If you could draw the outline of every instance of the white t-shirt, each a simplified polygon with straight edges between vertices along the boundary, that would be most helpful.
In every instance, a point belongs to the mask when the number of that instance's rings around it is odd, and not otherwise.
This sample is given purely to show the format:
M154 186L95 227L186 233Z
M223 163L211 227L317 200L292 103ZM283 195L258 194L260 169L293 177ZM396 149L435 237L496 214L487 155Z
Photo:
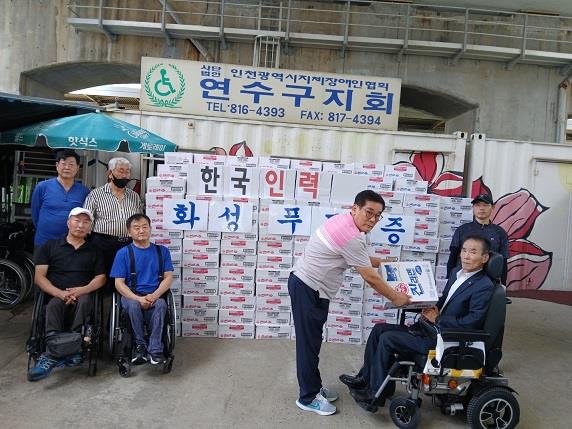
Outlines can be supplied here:
M343 272L349 267L371 267L371 262L367 250L366 236L356 226L350 213L333 216L321 225L311 237L305 248L303 256L297 262L293 271L298 278L311 288L318 291L321 298L332 300L343 283Z

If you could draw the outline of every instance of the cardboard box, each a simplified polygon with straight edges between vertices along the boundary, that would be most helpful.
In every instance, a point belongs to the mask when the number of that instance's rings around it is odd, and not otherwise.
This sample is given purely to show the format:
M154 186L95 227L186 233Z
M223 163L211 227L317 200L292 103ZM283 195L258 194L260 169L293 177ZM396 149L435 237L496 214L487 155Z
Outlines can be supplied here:
M218 282L208 282L187 282L182 285L182 295L218 295L219 289Z
M383 176L385 169L385 165L377 163L367 162L354 162L354 174L358 175L375 176Z
M159 177L148 177L146 183L146 191L149 193L184 193L186 190L186 178L169 178L167 179Z
M294 237L290 235L264 234L266 235L259 235L258 238L259 241L271 241L276 242L274 241L281 242L292 242Z
M184 268L182 271L182 280L183 284L187 283L198 282L212 282L218 284L219 278L219 268Z
M255 310L219 310L218 320L220 325L246 325L244 324L254 325L255 315Z
M220 310L235 310L254 311L256 307L256 298L253 296L240 296L229 295L225 296L220 296Z
M266 242L258 242L258 255L292 255L293 246L293 242L287 242L270 241Z
M377 192L391 192L394 187L394 179L381 176L369 176L368 179L367 189L373 190Z
M397 290L410 295L412 303L409 308L421 308L433 305L437 302L438 296L430 263L425 261L418 262L409 262L387 263L382 264L379 269L379 273L389 286Z
M233 282L219 281L219 295L223 296L226 295L254 296L255 287L254 282Z
M387 301L387 299L381 294L371 287L367 287L364 289L363 300L364 305L367 304L374 304L372 303L385 305Z
M217 268L219 265L219 254L212 253L210 254L184 254L182 260L182 268Z
M154 239L153 242L157 245L161 245L166 247L169 251L169 252L178 253L182 252L182 240L180 239L168 238L162 238L160 239Z
M218 324L214 323L190 323L182 322L182 337L207 337L216 338L218 335Z
M203 308L199 309L181 309L181 322L202 323L217 323L218 319L218 309L206 309Z
M226 232L222 233L222 240L228 241L230 240L234 241L235 240L248 240L250 241L259 239L258 235L256 232L252 233L229 233Z
M399 179L400 178L411 179L415 179L417 175L417 169L412 165L402 163L394 165L386 165L384 172L384 177Z
M145 199L146 209L152 209L163 210L163 201L166 199L183 199L185 195L183 191L179 193L145 193Z
M182 243L183 247L183 254L220 254L220 241L216 240L187 239L183 239Z
M426 194L428 187L428 181L422 181L418 180L403 178L399 178L395 180L394 188L396 192L407 192L421 194Z
M336 315L343 315L360 317L362 314L362 303L347 303L331 302L329 308L329 313Z
M378 324L384 323L389 324L397 324L398 320L398 315L397 310L389 310L382 315L376 316L371 316L367 315L363 316L362 320L362 324L363 328L370 328Z
M441 201L441 197L437 195L431 194L413 194L409 193L404 196L403 205L406 208L413 208L435 210L439 211Z
M194 156L194 164L208 165L215 166L224 166L226 163L226 155L219 155L208 153L196 153Z
M216 241L221 239L221 232L205 231L189 231L185 230L184 233L184 239L193 240L211 240Z
M255 338L255 326L251 324L228 324L224 325L220 324L218 331L218 338L223 339L251 339L251 340Z
M188 165L180 164L157 164L157 177L164 179L173 178L177 178L181 177L186 178L188 174Z
M363 289L351 288L345 288L343 287L338 290L332 302L345 303L363 303Z
M423 237L415 236L412 244L402 246L402 251L409 251L428 252L437 253L439 246L439 239L437 238Z
M225 165L228 166L240 167L244 167L257 168L259 164L259 157L231 156L227 156Z
M327 328L327 343L337 343L355 345L362 345L362 334L361 330L352 330L332 328Z
M193 153L185 152L164 152L164 160L165 164L184 164L188 165L193 163L194 155Z
M229 282L254 282L255 278L255 268L230 267L224 267L220 269L220 281Z
M288 286L285 284L262 283L256 283L256 296L261 297L289 297Z
M252 268L256 267L257 259L257 255L235 255L225 254L221 256L221 268L236 267Z
M317 172L322 172L322 162L313 160L300 160L292 159L290 162L290 168L294 170L306 171Z
M332 328L346 330L352 330L357 331L361 330L362 326L362 321L361 317L357 317L338 315L329 314L327 319L326 326L328 328Z
M290 338L293 342L294 341L296 340L296 336L295 329L294 325L291 325L291 331ZM327 340L327 329L324 324L322 335L322 343L325 343Z
M406 262L425 261L429 262L432 266L436 263L437 257L437 253L427 252L405 251L406 250L402 251L401 262Z
M262 325L256 327L256 339L290 339L291 329L290 325L285 325L269 326Z
M383 260L393 260L398 261L400 257L401 253L401 245L393 245L380 243L372 246L368 246L368 252L369 256L380 258Z
M255 324L258 326L263 326L290 325L290 311L283 312L273 311L256 311L255 316Z
M325 172L337 173L348 174L353 174L354 170L354 163L342 163L326 162L322 162L322 171Z
M290 159L286 158L266 157L261 156L259 159L259 168L271 168L286 169L290 169Z
M151 234L151 239L158 239L167 238L182 239L183 237L183 231L171 230L166 230L162 229L162 224L160 229L152 229ZM154 228L154 225L152 225L153 227Z
M255 255L257 252L257 241L253 240L222 240L221 243L221 248L220 253L224 255Z
M264 297L256 296L256 311L275 311L284 312L291 311L291 304L290 297Z
M401 206L403 205L404 193L398 192L391 192L387 191L389 192L379 192L380 196L381 195L385 202L386 206L386 211L388 206Z
M256 269L256 283L262 283L287 284L291 271L287 269L283 270L276 270L260 269Z
M382 303L370 303L368 302L364 303L363 312L363 316L372 317L379 317L388 318L393 317L386 312L393 311L399 311L395 309L388 308L388 301L386 300Z
M292 256L278 255L259 255L257 259L257 269L269 269L290 270L293 266L293 260Z
M208 295L199 295L195 296L187 295L182 295L182 309L219 309L219 297L215 295L214 296Z
M460 224L464 223L460 221L471 222L473 219L473 212L456 210L444 210L441 207L440 214L440 220L447 221L447 220L456 221Z

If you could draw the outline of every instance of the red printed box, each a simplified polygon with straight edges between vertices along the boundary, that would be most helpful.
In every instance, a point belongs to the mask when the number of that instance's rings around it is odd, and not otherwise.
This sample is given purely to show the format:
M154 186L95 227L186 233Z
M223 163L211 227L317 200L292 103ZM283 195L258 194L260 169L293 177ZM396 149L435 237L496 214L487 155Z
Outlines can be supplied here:
M256 300L254 296L244 296L229 295L225 296L220 296L220 310L239 310L254 311L256 306Z

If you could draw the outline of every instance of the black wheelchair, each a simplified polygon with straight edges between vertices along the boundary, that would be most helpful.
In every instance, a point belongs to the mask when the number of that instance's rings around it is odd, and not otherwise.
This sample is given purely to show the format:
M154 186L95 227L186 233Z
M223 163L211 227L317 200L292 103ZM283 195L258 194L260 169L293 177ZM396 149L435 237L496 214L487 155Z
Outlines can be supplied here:
M83 339L81 347L82 361L88 363L88 374L90 377L96 375L98 364L98 359L102 349L102 305L101 294L100 290L93 292L93 310L91 315L82 328L81 335ZM45 307L47 303L46 297L46 293L35 287L34 302L30 335L26 343L26 352L28 353L27 376L28 380L31 381L29 373L31 368L36 365L39 358L46 350L45 324L46 320Z
M119 292L114 292L112 300L112 309L110 319L109 348L109 352L112 358L117 363L119 374L123 377L128 377L131 375L132 359L135 345L130 320L128 314L122 308ZM167 310L165 316L162 336L163 350L165 361L161 366L164 374L171 372L174 359L175 337L176 310L173 293L169 290L160 298L165 300L167 304Z
M498 365L502 357L502 348L507 302L505 290L499 281L495 281L495 287L482 330L440 330L426 321L426 328L441 336L443 342L437 357L437 350L431 350L428 355L400 355L390 369L386 378L370 403L362 404L368 411L375 412L381 395L388 396L394 389L395 382L406 386L408 396L392 398L389 408L390 417L396 426L403 429L413 429L419 425L421 416L421 393L432 398L433 405L438 406L444 414L452 415L465 410L468 424L473 429L513 429L520 421L520 408L515 395L516 391L508 386L508 379L501 374ZM493 279L499 279L503 266L503 257L493 253L486 267L487 274Z

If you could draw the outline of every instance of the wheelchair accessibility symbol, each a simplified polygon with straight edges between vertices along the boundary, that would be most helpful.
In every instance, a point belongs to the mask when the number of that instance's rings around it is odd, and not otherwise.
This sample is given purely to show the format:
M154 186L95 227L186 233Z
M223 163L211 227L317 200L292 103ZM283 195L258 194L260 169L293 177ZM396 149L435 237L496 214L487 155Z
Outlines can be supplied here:
M186 83L184 75L178 67L173 64L168 64L160 63L152 66L146 74L144 81L144 89L148 99L149 104L157 107L178 108L186 89Z
M167 75L167 69L160 69L161 78L155 82L154 88L156 93L162 96L167 96L176 93L176 91L171 84L170 79Z

